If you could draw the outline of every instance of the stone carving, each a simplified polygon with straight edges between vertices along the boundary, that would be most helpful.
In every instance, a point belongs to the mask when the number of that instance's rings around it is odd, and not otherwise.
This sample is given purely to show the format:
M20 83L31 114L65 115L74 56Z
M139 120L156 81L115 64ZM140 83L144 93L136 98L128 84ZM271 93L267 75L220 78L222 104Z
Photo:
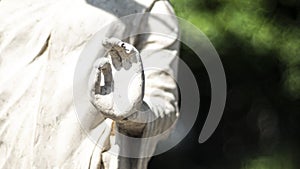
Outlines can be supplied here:
M96 75L94 83L92 90L91 99L92 104L106 117L110 118L116 121L121 120L131 115L142 105L142 102L144 90L144 72L140 55L136 48L131 45L120 40L115 38L110 38L112 39L107 39L103 42L103 46L108 50L110 57L104 57L100 58L96 67ZM128 91L127 84L121 79L131 78L133 74L136 74L134 81L130 83L132 91ZM104 79L104 85L102 86L100 85L101 81L101 74L103 74ZM123 72L120 76L113 76L113 74L118 74L116 73ZM126 87L118 87L113 84L123 85ZM116 106L116 101L117 103L120 106ZM132 68L133 72L129 70ZM129 98L128 102L125 101ZM115 95L118 98L114 98Z
M179 46L177 40L151 34L139 37L139 42L129 38L122 42L116 39L110 39L135 29L148 29L151 33L151 27L146 20L138 20L136 24L125 28L120 25L111 28L103 32L103 37L111 38L103 42L109 53L109 57L94 60L98 74L104 73L103 85L99 75L90 91L81 91L85 93L90 92L92 104L88 105L85 111L84 118L79 122L76 113L73 97L73 82L74 70L77 62L81 61L79 57L87 43L105 23L109 23L118 19L127 9L117 5L115 1L95 1L73 0L45 1L27 0L23 1L11 0L1 0L0 5L0 145L0 168L25 168L68 169L95 168L124 169L132 168L145 169L151 156L138 159L124 157L117 154L111 154L108 150L116 150L115 152L129 152L134 149L141 154L153 154L158 140L151 142L143 141L138 145L132 143L121 136L121 134L139 138L146 138L161 133L174 124L178 116L177 93L176 83L170 75L176 76L176 58ZM100 99L112 96L120 90L113 87L120 79L113 77L113 72L136 72L137 74L133 88L135 92L127 99L118 99L132 104L111 104L117 99ZM136 5L138 12L156 12L168 14L174 14L168 1L138 0L127 2L132 14ZM178 31L176 21L164 21L170 34L177 35ZM164 70L143 70L142 65L148 65L159 60ZM88 137L94 133L99 135L96 142ZM104 111L115 107L122 111ZM89 73L83 81L88 84ZM156 119L149 123L142 123L152 118ZM126 59L118 60L118 56Z

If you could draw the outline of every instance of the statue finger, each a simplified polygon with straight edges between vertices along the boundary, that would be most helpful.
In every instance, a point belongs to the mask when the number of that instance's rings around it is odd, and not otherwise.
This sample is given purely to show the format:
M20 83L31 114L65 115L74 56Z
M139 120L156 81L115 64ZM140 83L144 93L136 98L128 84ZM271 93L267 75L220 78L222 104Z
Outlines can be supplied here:
M106 58L101 58L99 59L98 59L95 65L96 72L93 83L92 88L92 96L96 95L101 93L101 67L108 62L110 61Z
M113 38L107 38L103 40L102 43L102 44L106 50L110 51L111 50L118 50L118 44L123 41L119 40L121 39Z
M104 80L104 86L101 86L100 94L102 95L106 95L112 92L113 88L113 79L111 65L109 62L106 62L105 64L98 68L101 72L103 74Z
M121 57L117 51L115 50L111 50L109 53L111 57L112 63L114 67L116 70L120 70L122 66L122 61Z
M121 56L122 62L122 66L123 66L125 70L129 70L132 66L132 61L133 61L135 60L131 58L135 55L136 51L135 53L135 48L131 45L127 43L123 42L120 42L118 45L120 50L118 50L119 55Z
M101 70L97 69L96 71L96 75L94 84L93 91L95 95L98 94L100 94L101 90Z

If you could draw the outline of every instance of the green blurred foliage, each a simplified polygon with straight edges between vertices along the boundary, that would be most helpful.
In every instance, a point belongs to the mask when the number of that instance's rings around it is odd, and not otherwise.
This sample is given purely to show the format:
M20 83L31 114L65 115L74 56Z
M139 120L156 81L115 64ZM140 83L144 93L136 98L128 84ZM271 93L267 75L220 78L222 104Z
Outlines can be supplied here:
M288 154L284 154L278 154L271 156L261 156L255 159L249 160L243 165L242 169L295 169L295 167L292 162L291 159Z
M213 146L222 145L222 150L213 152L216 153L222 151L223 158L211 165L216 165L225 161L223 168L256 169L295 169L295 163L300 155L299 151L293 151L298 145L300 138L299 134L300 126L299 120L300 112L300 0L170 0L175 9L176 14L180 17L187 20L196 26L209 38L219 54L225 70L228 87L227 101L225 111L219 129L215 135L219 136L219 140L214 140ZM204 80L203 65L196 61L194 55L186 45L181 46L181 56L191 67L200 80ZM261 120L258 115L266 109L270 107L269 119L265 120L264 127L259 130L257 126L257 121ZM237 138L232 146L226 149L226 141ZM260 145L263 138L270 138L268 144ZM278 135L278 139L273 140L271 131ZM265 100L260 106L254 105L261 100ZM202 94L210 89L205 85ZM275 124L278 117L278 125L273 126L268 124ZM226 128L230 128L226 135ZM281 152L285 148L290 150ZM275 148L270 148L273 143Z
M207 35L221 56L221 58L225 63L225 67L227 61L233 66L238 63L233 63L236 59L232 59L233 55L236 57L240 57L247 61L250 67L258 74L268 76L268 73L272 73L274 66L265 66L271 59L271 63L275 59L278 64L277 66L280 71L280 86L279 90L289 99L296 100L300 99L300 11L300 0L207 0L170 0L175 9L177 15L189 21L198 27L201 31Z

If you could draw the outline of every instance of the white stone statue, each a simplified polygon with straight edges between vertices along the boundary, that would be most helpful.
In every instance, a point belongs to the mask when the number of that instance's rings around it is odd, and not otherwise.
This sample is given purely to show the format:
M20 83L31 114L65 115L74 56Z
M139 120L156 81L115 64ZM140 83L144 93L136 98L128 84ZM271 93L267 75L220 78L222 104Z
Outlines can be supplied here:
M175 80L177 68L177 59L179 45L177 39L151 34L152 25L146 19L136 21L131 27L122 25L112 26L103 31L103 41L99 43L99 48L105 48L106 55L100 57L96 53L91 59L93 63L87 70L82 83L90 84L87 88L83 87L80 94L87 95L89 103L85 108L83 118L77 116L75 106L73 87L74 71L78 62L82 62L85 58L80 58L80 54L91 39L104 25L130 14L147 12L174 15L173 10L168 1L142 0L125 0L120 2L104 0L23 0L0 0L0 169L16 168L69 169L94 169L98 168L113 169L145 169L151 157L159 140L153 141L142 141L136 144L121 135L137 138L145 138L160 134L175 124L179 114L178 109L178 94ZM161 22L166 32L174 37L178 37L177 20L167 20ZM133 72L137 75L128 90L129 96L123 94L123 79L118 74L125 75ZM137 29L146 29L150 34L119 40L122 35ZM156 70L143 70L154 62L159 62L162 69ZM129 154L135 150L142 158L130 158L121 154ZM90 135L97 135L97 140L91 139Z

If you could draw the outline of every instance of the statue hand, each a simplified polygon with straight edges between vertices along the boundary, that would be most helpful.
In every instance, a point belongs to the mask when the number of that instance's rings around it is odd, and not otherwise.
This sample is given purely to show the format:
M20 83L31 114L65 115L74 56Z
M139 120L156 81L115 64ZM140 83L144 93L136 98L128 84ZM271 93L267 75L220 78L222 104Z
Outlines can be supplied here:
M139 53L135 47L116 38L111 38L103 41L103 46L108 50L108 56L100 58L96 64L95 68L96 74L93 83L91 91L91 102L100 113L107 117L117 121L122 120L136 112L142 104L143 97L144 91L144 75L142 61Z

